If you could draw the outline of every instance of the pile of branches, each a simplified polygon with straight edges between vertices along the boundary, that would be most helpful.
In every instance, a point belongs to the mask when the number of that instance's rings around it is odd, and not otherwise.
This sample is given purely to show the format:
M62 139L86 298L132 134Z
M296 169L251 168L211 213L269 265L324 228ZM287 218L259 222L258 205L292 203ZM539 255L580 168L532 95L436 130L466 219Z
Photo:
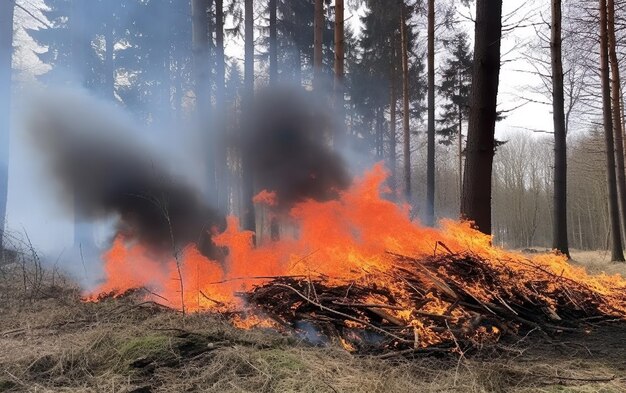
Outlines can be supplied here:
M552 336L564 332L587 332L595 325L609 321L626 319L626 296L601 294L585 281L565 278L530 260L494 261L467 252L460 254L451 253L420 259L390 253L394 266L390 272L373 272L362 279L340 283L328 277L279 277L249 292L239 294L259 313L270 318L278 324L315 343L339 342L345 347L356 352L381 354L383 357L420 352L445 352L454 351L462 353L496 343L505 338L518 339L533 331ZM437 311L433 312L432 304L438 304Z

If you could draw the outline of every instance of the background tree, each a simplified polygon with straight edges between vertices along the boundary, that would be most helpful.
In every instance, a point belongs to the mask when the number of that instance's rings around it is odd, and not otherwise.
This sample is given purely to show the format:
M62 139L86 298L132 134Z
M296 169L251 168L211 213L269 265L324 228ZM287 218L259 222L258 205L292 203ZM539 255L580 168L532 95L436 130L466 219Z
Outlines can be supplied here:
M620 209L621 215L622 230L626 231L626 176L624 158L623 127L620 106L621 88L619 62L616 50L615 6L614 0L607 0L607 26L608 52L610 68L611 98L611 104L615 145L616 167L616 176Z
M439 118L440 127L437 131L439 142L445 145L450 145L456 140L457 144L458 164L458 176L459 196L461 195L462 187L463 137L463 123L468 120L471 83L472 65L472 54L469 48L467 33L459 32L450 41L445 43L451 49L451 57L446 59L441 74L441 84L438 92L448 101L441 105L442 111Z
M403 133L404 179L404 188L406 200L411 204L411 153L409 115L409 67L408 54L409 48L407 20L407 8L403 0L400 12L401 48L402 74L403 129ZM429 196L430 189L426 192Z
M0 247L4 238L5 221L7 200L9 147L9 137L11 122L12 69L13 45L13 29L14 9L15 5L13 1L5 1L0 4Z
M324 0L315 0L314 17L314 75L313 84L316 88L320 86L322 69L323 65L322 54L323 43L322 45L323 37L324 11Z
M435 219L434 207L435 201L435 42L435 7L434 0L428 0L427 18L428 32L428 100L427 109L428 107L428 128L427 133L428 137L427 160L427 173L426 208L425 221L426 225L433 226Z
M335 135L335 143L341 145L345 142L346 134L345 136L344 89L344 64L345 60L344 49L345 36L344 29L344 0L335 0L334 31L334 85L335 107L338 109L340 118L338 130L338 135Z
M615 153L611 104L609 71L607 9L607 4L606 0L599 0L599 7L600 63L600 69L602 89L603 124L604 128L607 160L607 179L609 203L609 211L611 234L611 259L614 261L624 261L620 225L616 177Z
M245 54L244 67L244 105L249 107L246 109L249 110L254 92L254 30L253 0L245 0L244 5L245 34L244 41L244 50ZM242 191L243 205L242 220L243 228L252 231L256 231L256 225L254 205L252 200L254 195L254 187L253 170L244 154L242 158Z

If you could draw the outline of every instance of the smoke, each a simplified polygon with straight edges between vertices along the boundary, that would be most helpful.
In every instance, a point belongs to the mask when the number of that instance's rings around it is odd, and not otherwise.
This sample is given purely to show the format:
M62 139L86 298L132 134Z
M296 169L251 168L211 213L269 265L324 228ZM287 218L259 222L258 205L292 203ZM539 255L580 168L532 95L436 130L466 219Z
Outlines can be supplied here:
M138 139L141 133L123 113L112 105L76 92L55 91L37 96L28 117L28 128L32 141L42 154L50 172L61 187L65 201L73 201L74 212L84 219L91 220L112 216L117 216L116 231L130 241L137 241L156 253L168 253L189 243L197 243L202 253L214 259L220 257L220 252L210 240L210 235L224 227L224 218L208 205L196 186L166 167L167 153L149 148L147 143Z
M185 143L184 132L176 131L175 139L163 142L166 135L142 128L129 119L128 115L111 103L91 97L85 91L49 89L34 96L26 118L28 136L41 155L53 180L60 186L62 201L83 221L115 218L115 232L129 241L139 242L155 253L166 255L190 243L196 243L203 254L213 259L222 260L224 251L213 244L210 237L225 228L224 216L208 204L208 198L200 191L203 181L197 167L205 165L207 157L193 161L193 170L176 171ZM331 149L327 139L335 132L330 111L311 93L293 87L262 91L244 120L240 150L253 169L254 189L274 191L277 196L276 209L285 213L297 202L309 199L324 201L336 198L350 183L348 169L340 155ZM174 148L164 149L169 144Z
M328 141L331 135L336 135L336 125L330 115L331 111L313 93L294 88L283 87L264 91L260 93L255 101L254 110L247 120L243 141L243 153L253 170L256 190L276 191L277 199L275 208L284 211L292 207L295 203L308 199L323 201L337 198L339 192L349 186L351 177L341 156L330 148Z

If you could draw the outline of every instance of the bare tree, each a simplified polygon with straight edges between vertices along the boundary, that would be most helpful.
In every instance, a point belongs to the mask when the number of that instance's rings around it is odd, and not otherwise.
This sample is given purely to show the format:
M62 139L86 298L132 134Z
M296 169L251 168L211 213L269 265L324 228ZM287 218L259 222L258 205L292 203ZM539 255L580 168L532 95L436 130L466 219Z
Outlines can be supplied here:
M434 36L435 32L435 19L434 0L428 0L428 33L428 89L428 128L427 132L428 136L427 149L427 194L425 221L426 225L433 226L435 219L434 209L435 197L435 64L434 66L435 54Z
M277 81L278 75L277 52L278 43L277 42L277 0L269 0L268 9L269 7L269 81L270 85L275 85Z
M474 61L467 144L461 209L463 218L472 221L479 230L487 234L491 234L491 180L495 143L494 133L497 116L496 108L500 67L500 47L502 31L502 0L476 0L475 40L474 49Z
M617 183L619 202L621 213L622 230L626 230L626 175L624 163L624 148L622 122L620 110L620 77L619 62L616 51L615 11L615 5L614 0L607 0L607 16L608 52L611 75L611 105L613 120L613 126L615 141L615 150L617 174Z
M335 144L342 144L346 137L344 107L344 38L344 0L335 0L335 15L334 38L335 51L334 56L334 94L336 102L335 105L338 111L339 111L340 121L339 127L337 127L339 135L335 135Z
M600 67L602 90L603 123L604 127L607 161L607 175L609 206L609 213L611 233L611 249L613 261L624 261L621 236L616 177L615 152L613 133L613 123L611 105L608 55L607 0L599 0L600 27Z
M411 161L409 117L409 78L408 49L408 40L406 6L403 0L401 3L401 14L400 18L402 69L403 108L403 130L404 142L403 146L404 156L404 170L405 196L408 202L411 203Z
M14 1L2 1L0 4L0 111L0 247L4 233L7 197L8 177L8 167L9 151L8 147L11 118L12 71L13 37Z
M553 216L553 248L558 250L562 253L569 256L567 229L567 166L566 133L564 99L564 80L562 58L562 44L561 31L562 21L561 0L552 0L551 47L552 81L552 96L554 135L555 144L554 149L554 171Z
M244 36L244 50L245 54L244 75L244 100L248 110L250 105L252 105L254 90L254 36L253 31L254 27L253 0L245 0L244 9L244 27L245 31ZM242 166L242 197L243 201L242 224L244 229L252 231L256 231L256 225L254 205L253 201L254 187L253 169L250 164L248 159L245 155L241 158Z
M323 39L322 34L323 34L324 14L323 15L324 9L323 0L315 0L314 13L314 56L313 85L315 88L319 88L321 83L321 78L323 61L322 54Z

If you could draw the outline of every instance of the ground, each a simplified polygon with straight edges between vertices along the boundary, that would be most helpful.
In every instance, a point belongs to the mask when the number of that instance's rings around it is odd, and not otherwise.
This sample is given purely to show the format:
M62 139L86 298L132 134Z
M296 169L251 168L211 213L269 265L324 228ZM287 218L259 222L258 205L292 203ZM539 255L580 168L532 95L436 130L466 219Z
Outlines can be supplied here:
M517 342L507 342L467 357L418 355L411 358L391 359L352 355L339 346L317 347L270 330L239 331L218 316L201 314L183 316L178 312L164 309L152 303L144 303L132 296L122 299L111 299L98 303L81 303L78 289L57 275L32 266L19 263L0 267L0 391L65 392L186 392L204 391L227 392L594 392L626 392L626 326L619 324L602 326L587 335L573 334L549 338L534 333ZM574 262L588 266L590 270L626 274L626 264L610 264L605 254L596 252L573 252Z

